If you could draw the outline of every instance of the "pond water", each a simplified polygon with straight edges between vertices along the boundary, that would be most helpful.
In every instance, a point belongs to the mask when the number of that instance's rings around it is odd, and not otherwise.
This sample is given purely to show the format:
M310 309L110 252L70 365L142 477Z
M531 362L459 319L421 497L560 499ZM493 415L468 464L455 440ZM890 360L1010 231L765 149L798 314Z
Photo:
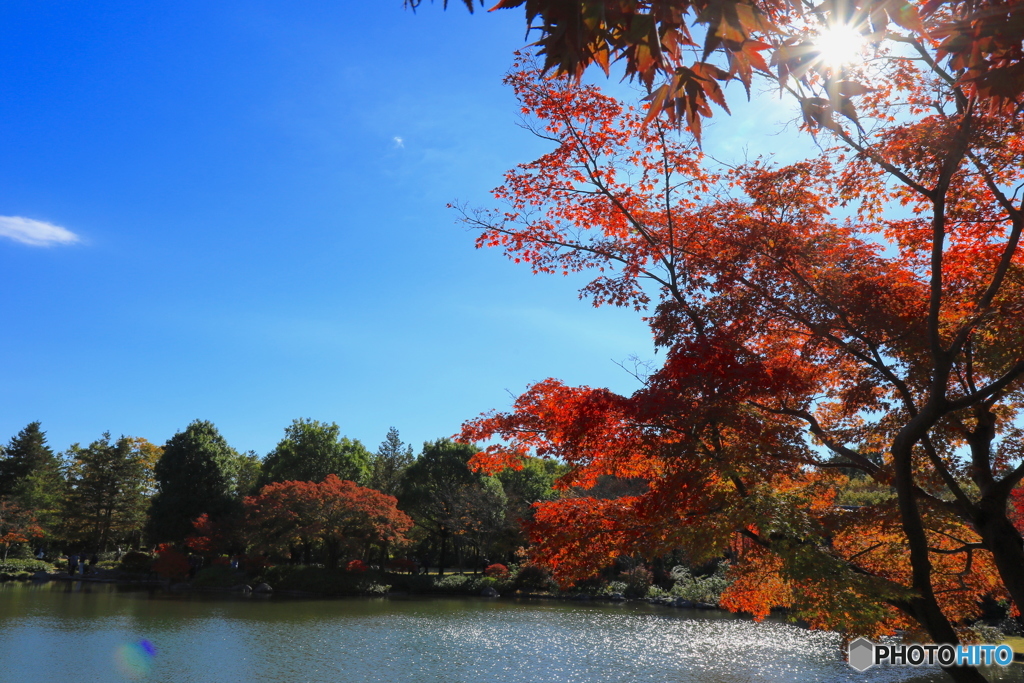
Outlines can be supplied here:
M397 598L318 600L126 592L109 585L61 582L42 584L0 583L0 683L111 681L237 682L476 683L570 682L575 683L691 683L947 681L938 669L875 668L858 675L841 660L839 636L779 623L758 624L723 613L696 612L633 604L601 604L491 599ZM999 680L1023 680L1020 665L1013 665Z

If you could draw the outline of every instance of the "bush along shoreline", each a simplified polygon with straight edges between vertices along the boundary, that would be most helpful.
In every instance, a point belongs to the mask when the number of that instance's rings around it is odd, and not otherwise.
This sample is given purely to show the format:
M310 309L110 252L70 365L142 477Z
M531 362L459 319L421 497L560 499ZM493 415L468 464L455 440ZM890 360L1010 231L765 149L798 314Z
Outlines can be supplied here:
M68 572L66 560L10 559L0 565L0 580L81 581L157 586L176 592L207 592L271 594L315 598L358 596L465 596L608 601L640 601L672 607L695 609L719 609L719 597L727 585L727 562L721 563L709 573L697 574L685 566L676 566L658 583L651 572L639 565L612 578L596 578L571 588L561 589L545 568L529 563L514 565L491 564L477 573L455 570L443 575L420 573L413 563L386 571L354 559L334 569L320 565L288 565L262 566L259 561L214 558L210 563L164 545L157 554L131 550L116 560L113 553L105 553L83 575L80 568L72 577Z

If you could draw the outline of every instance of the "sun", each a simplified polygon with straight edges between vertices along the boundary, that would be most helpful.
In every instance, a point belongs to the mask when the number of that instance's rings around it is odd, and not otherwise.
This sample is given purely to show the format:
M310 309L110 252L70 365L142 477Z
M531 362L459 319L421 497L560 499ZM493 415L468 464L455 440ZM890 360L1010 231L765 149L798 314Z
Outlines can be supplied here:
M851 25L841 24L836 24L823 29L813 41L819 52L819 57L825 65L837 69L857 63L863 60L863 54L866 43L865 38L859 30Z

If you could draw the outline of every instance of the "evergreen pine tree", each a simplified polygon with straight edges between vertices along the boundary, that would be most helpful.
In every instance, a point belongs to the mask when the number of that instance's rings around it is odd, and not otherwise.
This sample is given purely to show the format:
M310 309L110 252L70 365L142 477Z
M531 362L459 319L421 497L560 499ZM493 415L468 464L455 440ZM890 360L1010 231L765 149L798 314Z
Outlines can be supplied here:
M371 457L368 487L396 497L400 491L405 470L412 464L415 458L413 452L412 446L403 443L396 428L391 426L386 437L377 450Z
M30 423L15 436L2 451L0 458L0 497L13 495L21 482L35 471L55 466L57 462L53 452L46 443L45 433L41 429L39 420Z

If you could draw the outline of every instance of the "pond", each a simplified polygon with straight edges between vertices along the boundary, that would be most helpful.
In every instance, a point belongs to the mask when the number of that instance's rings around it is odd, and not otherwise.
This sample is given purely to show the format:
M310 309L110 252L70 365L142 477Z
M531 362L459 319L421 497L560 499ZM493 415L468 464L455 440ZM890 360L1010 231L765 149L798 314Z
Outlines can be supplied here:
M0 682L69 681L279 682L496 683L550 682L595 683L709 683L891 681L946 681L939 670L901 668L873 669L858 675L841 660L839 636L775 622L759 624L723 613L687 611L644 605L489 599L397 598L318 600L128 592L110 585L59 582L44 584L0 583ZM1019 664L1012 666L1000 680L1023 680Z

